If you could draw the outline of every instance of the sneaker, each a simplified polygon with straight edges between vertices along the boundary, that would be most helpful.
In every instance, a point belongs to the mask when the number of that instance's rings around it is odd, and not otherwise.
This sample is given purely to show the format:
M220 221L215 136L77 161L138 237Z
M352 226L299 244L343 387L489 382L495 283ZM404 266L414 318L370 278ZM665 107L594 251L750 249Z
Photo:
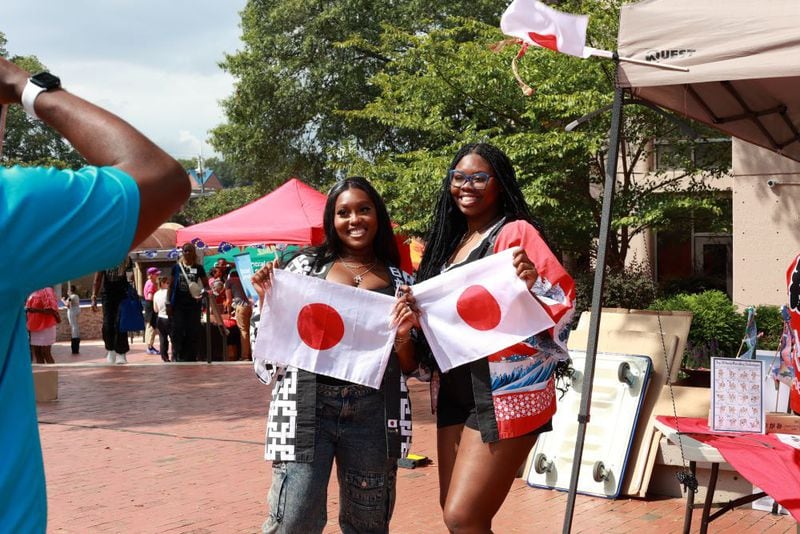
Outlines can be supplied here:
M116 354L116 364L126 364L128 363L125 354Z
M106 359L108 363L114 364L116 359L116 353L113 351L108 351L107 354Z
M158 350L153 347L149 347L146 349L146 353L150 355L160 355L160 351Z

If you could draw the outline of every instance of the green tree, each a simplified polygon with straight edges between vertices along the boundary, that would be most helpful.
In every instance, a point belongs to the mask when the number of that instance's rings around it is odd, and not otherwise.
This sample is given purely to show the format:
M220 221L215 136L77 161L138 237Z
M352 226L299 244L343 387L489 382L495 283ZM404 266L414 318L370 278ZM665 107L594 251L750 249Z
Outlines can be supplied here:
M487 46L503 38L495 22L488 24L469 18L450 18L447 25L422 33L386 26L377 53L389 59L384 69L369 80L381 93L360 110L340 112L347 117L374 122L375 127L390 132L396 149L368 154L353 145L338 161L339 166L378 178L394 219L408 232L418 233L426 229L431 211L418 208L432 205L448 164L459 145L478 140L492 142L505 150L515 164L521 186L536 215L543 221L550 239L587 266L599 223L610 114L601 115L572 132L564 131L567 123L611 102L613 70L611 62L597 59L584 60L532 47L519 66L523 77L537 90L533 97L525 99L512 78L509 66L516 49L507 48L496 54ZM675 124L649 109L627 105L621 166L618 178L609 264L616 271L622 270L632 238L647 228L672 227L703 211L719 214L722 209L703 178L725 171L726 165L713 165L705 172L691 156L695 145L684 140ZM561 8L592 15L590 42L599 48L613 48L618 12L607 1L562 2ZM671 142L674 170L643 175L641 165L653 156L653 138Z
M393 217L410 234L422 234L429 223L432 204L450 159L460 145L482 139L502 147L514 161L522 188L536 215L543 221L549 238L581 265L588 266L599 221L610 114L601 115L572 132L564 131L568 122L610 103L613 90L613 64L606 60L576 58L533 47L521 61L521 74L537 90L533 98L524 97L511 76L510 63L517 50L512 47L494 53L489 46L503 39L497 23L508 2L446 0L372 4L357 0L336 0L322 4L305 0L282 3L252 0L242 14L244 50L226 58L222 66L238 79L236 92L225 104L228 122L213 131L212 142L243 178L270 189L294 174L321 188L336 176L359 173L370 177L387 200ZM623 267L631 240L647 228L673 227L703 213L720 214L720 207L704 181L696 178L699 171L692 143L684 141L675 125L649 109L627 106L623 162L618 179L609 264L617 271ZM613 50L617 31L619 0L573 0L558 2L560 10L590 14L589 44ZM673 166L682 170L642 175L640 163L653 158L653 138L673 142Z
M487 0L410 0L402 2L373 2L365 0L333 0L326 2L311 0L250 0L242 12L242 50L226 57L221 66L237 79L236 91L224 104L228 122L212 130L211 142L229 163L235 167L237 176L246 183L262 183L268 190L294 175L319 187L335 177L327 162L331 154L339 154L345 145L362 154L374 155L380 151L396 149L392 132L376 127L372 122L345 116L339 112L360 109L378 95L378 88L369 81L371 77L385 68L389 59L377 50L385 22L390 22L413 33L438 25L451 14L465 12L481 20L497 20L505 3Z
M187 226L206 221L223 215L241 207L261 197L262 193L254 186L246 186L222 190L210 195L191 198L181 210L174 215L170 220Z
M0 161L5 167L17 164L25 166L54 166L59 168L78 167L85 165L85 161L60 134L40 121L30 118L24 111L21 106L10 106L8 110L2 156ZM9 56L6 47L7 40L0 31L0 55L32 73L47 69L35 56Z

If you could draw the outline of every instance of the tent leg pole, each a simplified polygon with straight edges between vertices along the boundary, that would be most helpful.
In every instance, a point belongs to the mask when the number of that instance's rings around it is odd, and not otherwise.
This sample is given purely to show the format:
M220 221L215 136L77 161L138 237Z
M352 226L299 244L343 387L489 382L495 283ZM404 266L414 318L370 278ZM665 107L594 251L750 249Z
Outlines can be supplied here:
M616 87L614 95L608 155L606 165L604 189L594 281L588 342L582 384L582 391L580 409L578 417L578 427L565 517L563 527L563 534L569 534L571 529L587 424L590 418L590 409L596 358L603 290L605 279L606 256L617 168L618 150L620 137L622 114L623 88Z

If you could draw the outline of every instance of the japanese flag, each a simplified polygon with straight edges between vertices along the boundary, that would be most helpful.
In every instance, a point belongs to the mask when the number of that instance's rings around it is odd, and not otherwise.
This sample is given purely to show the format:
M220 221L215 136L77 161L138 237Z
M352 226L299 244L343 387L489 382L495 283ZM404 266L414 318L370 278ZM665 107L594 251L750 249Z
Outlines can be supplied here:
M502 16L500 26L504 34L519 38L525 43L542 47L575 56L586 58L593 54L594 48L585 47L588 16L564 13L551 8L536 0L514 0L509 6Z
M452 270L413 286L413 293L422 312L420 320L422 329L440 369L444 371L498 352L554 325L553 320L528 290L525 282L519 279L512 263L514 247Z
M390 326L390 314L395 301L393 297L325 281L321 279L275 269L273 286L263 305L253 356L276 364L294 367L379 389L389 357L397 328Z

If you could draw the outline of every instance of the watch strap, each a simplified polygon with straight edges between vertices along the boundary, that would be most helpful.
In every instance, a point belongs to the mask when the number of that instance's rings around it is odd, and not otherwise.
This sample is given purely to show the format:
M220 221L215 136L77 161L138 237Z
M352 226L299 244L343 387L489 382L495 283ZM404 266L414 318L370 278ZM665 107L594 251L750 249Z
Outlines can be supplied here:
M29 79L28 79L21 95L21 104L27 114L31 117L38 120L39 118L35 112L34 105L36 99L40 93L46 91L46 89L34 83Z

